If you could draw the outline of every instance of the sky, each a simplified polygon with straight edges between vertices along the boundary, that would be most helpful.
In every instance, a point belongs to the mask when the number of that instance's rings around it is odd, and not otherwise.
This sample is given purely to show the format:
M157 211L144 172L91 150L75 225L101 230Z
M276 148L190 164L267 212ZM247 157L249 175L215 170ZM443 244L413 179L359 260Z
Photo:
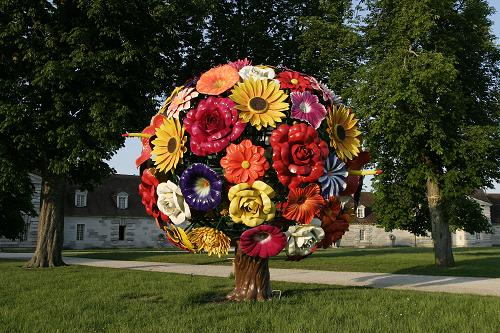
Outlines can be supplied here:
M122 174L138 175L138 170L135 166L135 159L140 155L141 149L141 144L139 138L128 138L125 142L125 146L122 148L108 161L109 165L115 169L117 173ZM497 12L490 17L493 23L493 32L497 39L497 40L500 45L500 0L490 0L489 2L491 6L495 8ZM370 178L365 180L364 190L368 191L371 189L370 182ZM500 185L498 182L494 189L487 190L487 192L491 192L500 193Z

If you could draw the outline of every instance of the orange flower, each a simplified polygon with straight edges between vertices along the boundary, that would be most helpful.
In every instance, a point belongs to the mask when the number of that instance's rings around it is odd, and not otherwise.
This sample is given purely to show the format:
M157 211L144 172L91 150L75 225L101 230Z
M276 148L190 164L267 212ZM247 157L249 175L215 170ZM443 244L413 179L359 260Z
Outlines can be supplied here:
M239 74L236 69L229 65L222 65L211 69L201 75L196 85L196 90L200 93L210 95L218 95L224 92L233 86L237 82L239 81Z
M343 213L340 200L336 196L331 196L325 203L325 205L323 206L319 215L321 220L321 227L325 232L325 236L318 246L325 248L325 249L329 247L335 242L340 239L349 228L350 217L349 214Z
M288 202L283 214L283 217L301 224L310 224L315 215L321 210L324 200L320 193L320 189L318 184L308 184L305 188L291 188L288 197Z
M253 182L261 178L270 166L264 155L265 149L259 146L254 146L250 140L246 139L239 144L232 144L226 148L226 156L221 159L220 163L225 171L225 176L228 181L236 184L243 183L253 184Z

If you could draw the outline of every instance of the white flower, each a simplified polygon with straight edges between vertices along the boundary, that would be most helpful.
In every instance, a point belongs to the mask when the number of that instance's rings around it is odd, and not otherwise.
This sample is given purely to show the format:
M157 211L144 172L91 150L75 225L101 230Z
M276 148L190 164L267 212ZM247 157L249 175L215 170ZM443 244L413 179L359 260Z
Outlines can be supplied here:
M263 80L267 79L271 80L275 78L275 73L273 69L268 67L248 66L244 66L239 72L240 77L244 80L246 80L250 78L252 78L256 80Z
M288 243L285 249L287 256L305 256L311 253L312 249L317 243L323 239L325 234L322 228L318 226L312 225L294 225L289 227L288 231L285 233L288 238Z
M169 217L172 223L178 225L184 222L191 217L190 209L183 196L179 186L170 181L165 182L167 183L160 183L157 188L157 192L158 198L157 205L159 210Z

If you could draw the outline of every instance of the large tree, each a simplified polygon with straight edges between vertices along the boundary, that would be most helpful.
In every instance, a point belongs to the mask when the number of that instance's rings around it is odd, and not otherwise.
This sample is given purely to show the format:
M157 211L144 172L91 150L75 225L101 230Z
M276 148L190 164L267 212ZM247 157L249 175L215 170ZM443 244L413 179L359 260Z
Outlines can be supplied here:
M0 73L0 127L2 143L2 157L16 164L21 175L18 192L1 194L2 203L15 201L17 193L26 193L26 176L28 170L37 170L43 178L41 208L36 252L27 266L33 267L62 265L64 186L69 181L88 187L113 171L103 160L108 159L123 143L119 134L130 128L140 127L153 113L157 103L155 97L175 83L179 74L186 70L184 58L188 49L182 38L187 32L200 31L198 35L190 33L191 38L201 40L201 30L197 27L203 16L203 1L125 0L121 1L99 0L90 1L80 0L1 0L0 5ZM5 184L7 176L2 173L2 193L14 188ZM3 149L4 141L9 149ZM15 173L8 176L18 177Z
M414 1L392 0L372 0L367 2L369 11L364 30L366 41L366 62L360 71L358 88L353 94L356 105L365 121L366 142L384 174L375 179L375 206L379 223L389 229L400 228L421 234L431 229L437 267L454 265L450 230L458 228L471 232L488 231L488 224L479 206L467 196L475 189L488 186L500 178L500 140L498 75L500 54L491 31L491 22L488 18L493 9L483 0L436 0Z

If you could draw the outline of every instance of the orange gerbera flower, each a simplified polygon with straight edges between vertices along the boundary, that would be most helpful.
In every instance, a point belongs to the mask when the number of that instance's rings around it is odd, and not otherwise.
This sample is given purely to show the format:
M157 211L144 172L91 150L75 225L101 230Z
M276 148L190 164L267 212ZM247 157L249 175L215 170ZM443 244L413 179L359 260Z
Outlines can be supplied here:
M287 205L283 213L283 217L301 224L310 224L315 215L321 210L324 200L320 193L320 189L318 184L308 184L305 188L291 188L288 197Z
M230 88L239 81L239 74L236 69L229 65L222 65L211 69L201 75L196 85L196 90L200 93L210 95L218 95L222 93Z
M262 147L253 145L250 140L246 139L239 144L231 144L226 149L226 156L221 159L220 163L225 172L225 176L228 181L236 184L243 183L253 184L253 182L261 178L270 166L264 155L265 150Z

